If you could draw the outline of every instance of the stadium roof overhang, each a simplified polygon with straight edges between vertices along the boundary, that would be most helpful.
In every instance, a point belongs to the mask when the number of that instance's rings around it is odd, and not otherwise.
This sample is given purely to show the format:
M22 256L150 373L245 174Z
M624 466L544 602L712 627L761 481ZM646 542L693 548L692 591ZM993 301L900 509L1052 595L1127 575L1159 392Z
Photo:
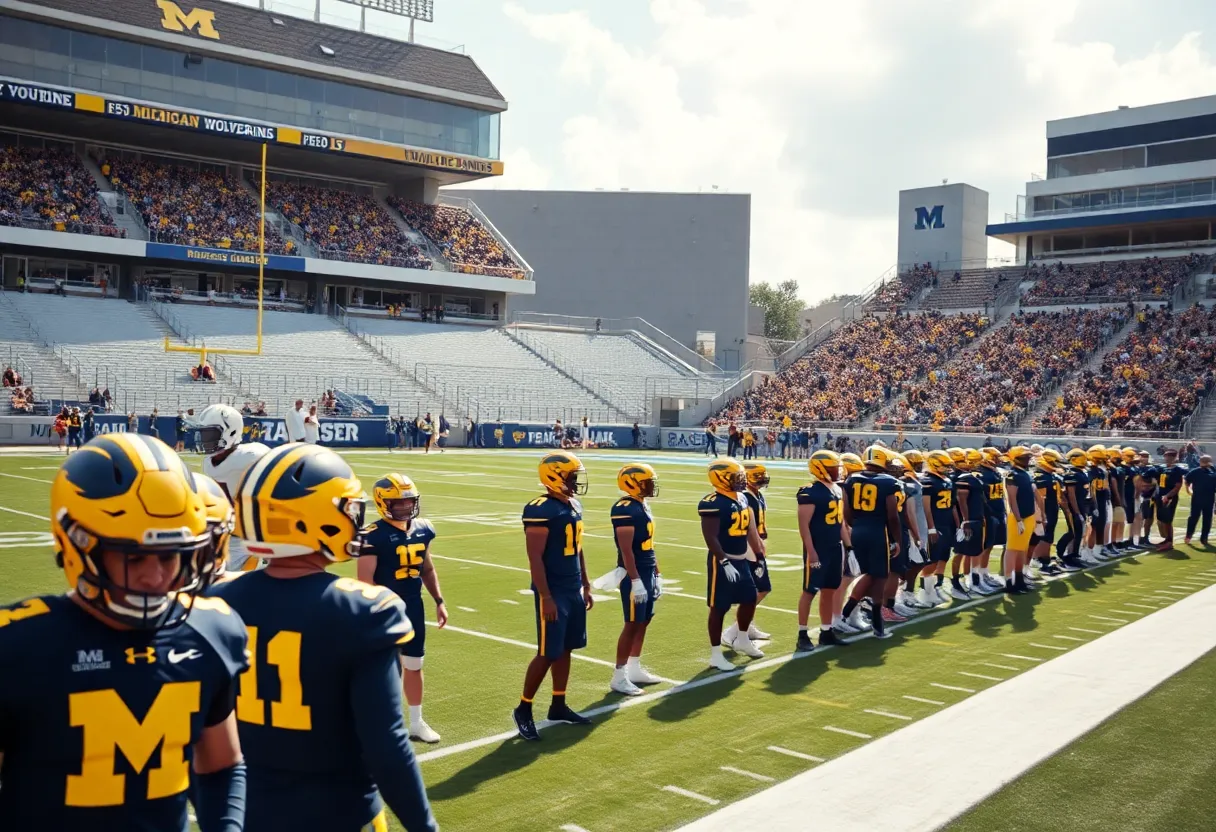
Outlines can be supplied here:
M1216 203L1207 203L1126 211L1109 212L1098 214L1057 216L1040 219L1033 218L1012 222L989 224L986 229L987 235L1015 244L1021 239L1031 234L1080 231L1183 220L1216 219Z

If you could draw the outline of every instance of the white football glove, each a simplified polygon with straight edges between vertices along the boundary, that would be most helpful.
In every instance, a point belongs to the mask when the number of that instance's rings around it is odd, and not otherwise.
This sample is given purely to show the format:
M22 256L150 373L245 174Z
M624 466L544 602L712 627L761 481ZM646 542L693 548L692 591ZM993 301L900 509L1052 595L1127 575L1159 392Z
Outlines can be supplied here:
M858 576L861 572L854 550L848 550L847 558L848 574L851 576Z
M638 605L645 604L649 599L649 594L643 581L639 578L634 578L631 584L631 597L634 603Z
M739 577L739 571L733 564L728 561L722 565L723 574L730 583L734 583L738 581Z
M765 572L765 566L762 561L758 561L753 568L754 575L758 579L763 577Z
M924 560L921 551L914 542L909 545L909 558L911 563L918 564L924 563Z
M653 596L656 600L662 596L663 586L663 581L660 574L656 574L653 580Z
M967 537L965 529L961 526L956 532L956 542L963 542Z
M1035 533L1041 537L1045 535L1045 528L1043 523L1040 521L1036 523L1034 529Z
M618 587L627 577L627 571L622 567L618 567L610 572L592 581L592 587L601 590L610 590Z
M1025 524L1023 520L1018 520L1016 524L1018 533L1020 535L1024 534L1025 530Z

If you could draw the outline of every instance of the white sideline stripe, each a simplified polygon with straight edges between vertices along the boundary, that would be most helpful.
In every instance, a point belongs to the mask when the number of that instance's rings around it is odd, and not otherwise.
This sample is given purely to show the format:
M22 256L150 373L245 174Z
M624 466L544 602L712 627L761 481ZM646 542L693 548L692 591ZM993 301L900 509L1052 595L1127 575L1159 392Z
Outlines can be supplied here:
M936 688L965 693L974 694L976 690L964 687L947 685L931 681L930 686L936 687Z
M940 828L1072 742L1216 647L1216 588L1211 588L1082 646L950 707L682 827L683 832L732 832L756 828L756 818L763 818L764 832L805 832L808 818L814 818L815 827L840 832L872 832L876 829L897 829L901 832L929 832ZM990 723L991 715L1048 697L1054 706L1020 728L1011 744L997 755L988 744L973 742L979 727ZM954 772L950 778L931 778L900 801L873 802L872 784L901 776L910 770L944 770Z
M850 730L828 725L829 726L823 726L823 730L850 736L862 739L872 739L871 735L860 732Z
M473 613L478 611L474 608L462 606L458 606L457 609L466 612Z
M995 682L1001 682L1006 680L996 677L968 672L959 672L959 675Z
M1017 654L1002 653L1001 656L1008 658L1016 659L1034 662L1042 662L1043 659L1034 657L1030 657Z
M1089 634L1098 635L1107 635L1104 632L1070 626L1068 629L1073 631L1082 632Z
M747 777L762 782L775 782L775 778L770 776L760 774L748 771L731 766L721 766L718 768L722 771Z
M1135 603L1125 602L1123 606L1134 607L1155 611L1160 608L1154 606Z
M435 559L445 560L508 570L528 573L531 571L527 568L495 563L449 556L433 554L429 556Z
M14 509L3 506L0 506L0 511L4 511L19 515L49 522L49 518L39 515Z
M718 805L721 801L672 785L666 785L661 788L661 790L669 792L711 805Z
M0 472L0 476L3 476L11 478L46 484L52 484L54 480L48 480L37 478Z
M590 832L582 827L574 824L565 824L560 827L561 832Z
M1189 593L1174 591L1176 590L1156 589L1153 594L1166 597L1179 596L1184 596Z
M524 595L534 595L533 591L530 589L520 589L517 594Z
M1126 615L1143 615L1143 613L1132 610L1115 609L1111 608L1110 612Z
M928 699L909 695L905 695L901 698L915 702L937 706L942 706L946 703L936 700Z
M690 570L685 570L683 574L687 574L694 575L700 577L704 575L704 573Z
M518 601L511 599L500 599L500 603L512 605L519 605Z
M818 656L838 648L830 646L806 653L790 652L739 666L736 670L706 676L659 691L625 699L582 712L587 716L592 717L614 712L620 709L648 704L666 697L731 679L743 674L757 672L795 660ZM420 763L511 740L518 735L514 729L416 755ZM1003 600L1003 596L992 595L961 602L918 616L905 624L890 625L887 630L893 631L964 611L988 603ZM1078 572L1050 578L1045 583L1068 579L1074 575L1089 572L1100 567L1086 567ZM848 644L871 636L869 632L845 639ZM537 730L543 730L555 724L544 720L536 723ZM1105 634L1098 631L1070 628L1079 631L1099 635ZM946 687L947 689L973 693L969 689ZM534 649L534 645L528 644L529 649Z
M1056 639L1065 640L1075 642L1079 642L1083 643L1087 640L1071 636L1061 635L1053 635L1052 637Z
M1173 589L1183 590L1189 592L1194 591L1194 587L1186 586L1172 585L1168 585Z
M912 721L911 717L906 716L890 712L880 710L866 709L862 712L874 715L905 721Z
M1089 614L1087 617L1092 619L1120 624L1125 624L1130 623L1126 620Z
M1030 643L1028 645L1036 648L1053 650L1063 652L1067 652L1069 648L1038 643Z
M978 663L983 666L998 669L1014 672L1021 672L1020 668L985 662Z
M824 759L811 755L777 746L768 746L767 750L795 758L818 763L826 762Z

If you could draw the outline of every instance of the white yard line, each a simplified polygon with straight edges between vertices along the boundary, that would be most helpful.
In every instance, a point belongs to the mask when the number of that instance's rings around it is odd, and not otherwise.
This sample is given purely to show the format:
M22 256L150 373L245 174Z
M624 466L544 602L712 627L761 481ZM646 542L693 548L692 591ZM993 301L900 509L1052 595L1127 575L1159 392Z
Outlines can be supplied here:
M775 782L775 778L773 777L741 769L731 766L720 766L718 770L739 775L762 782Z
M959 672L958 675L962 675L967 677L980 679L986 681L999 682L1006 681L999 677L994 677L986 675L967 672Z
M1088 617L1092 619L1107 622L1118 624L1125 624L1130 623L1125 619L1121 619L1089 614Z
M661 786L661 790L711 805L718 805L722 801L672 785Z
M847 729L841 728L834 726L829 725L823 726L822 730L867 740L872 739L872 735Z
M529 568L496 563L435 554L431 553L430 557L434 559L444 560L501 569L526 573L530 573Z
M1082 632L1089 634L1096 635L1105 635L1107 634L1101 631L1096 631L1089 629L1074 627L1069 626L1068 629L1073 631Z
M820 763L825 762L823 758L777 746L769 745L767 750L794 758L812 762Z
M865 713L903 721L912 721L912 718L907 716L881 710L871 709L865 709L863 712Z
M1042 662L1044 659L1016 654L1001 653L1000 655L1006 658L1016 659L1033 662Z
M0 506L0 511L2 511L49 522L50 518L35 514L10 508L4 506Z
M977 692L973 689L964 687L948 685L940 683L932 682L929 685L941 689L970 694Z
M1056 635L1051 636L1056 639L1069 641L1074 642L1085 643L1087 640L1080 638L1071 636L1061 635Z
M1054 645L1050 645L1038 643L1029 643L1029 646L1041 649L1045 649L1063 652L1067 652L1069 648Z
M972 697L683 827L684 832L731 832L756 828L756 818L762 818L764 832L804 832L811 817L816 827L841 832L871 832L876 829L925 832L938 829L1063 748L1216 647L1216 588L1211 588L1082 646ZM990 723L992 713L1002 713L1040 699L1048 690L1053 706L1018 728L1017 741L996 755L989 744L973 742L979 727ZM930 778L898 801L872 801L873 783L890 781L912 770L948 770L953 773L947 778Z
M1021 668L985 662L978 662L982 666L1014 672L1020 672Z
M565 824L558 828L564 832L590 832L583 827L582 827L575 824Z
M908 700L924 704L927 704L937 706L944 706L946 703L936 700L929 699L908 695L903 695L902 698Z

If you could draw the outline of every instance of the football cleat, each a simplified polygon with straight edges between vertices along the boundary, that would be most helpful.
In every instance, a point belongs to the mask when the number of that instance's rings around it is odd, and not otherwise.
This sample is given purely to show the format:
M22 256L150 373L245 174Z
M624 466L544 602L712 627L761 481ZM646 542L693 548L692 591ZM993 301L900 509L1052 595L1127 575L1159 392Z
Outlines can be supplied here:
M770 640L772 635L759 629L758 629L753 622L749 627L747 635L752 641L761 640Z
M538 741L541 739L531 714L524 714L518 707L512 710L512 716L516 726L520 738L527 741Z
M810 652L815 649L815 645L806 631L800 630L798 633L795 648L795 652Z
M738 634L732 643L733 649L737 652L752 658L761 658L765 655L759 648L754 645L749 637L745 634Z
M844 635L856 635L862 631L856 628L846 619L842 619L833 623L832 628L838 633Z
M610 690L628 696L634 696L641 695L645 692L629 679L625 668L617 668L614 673L610 683Z
M829 646L846 647L849 643L845 641L832 629L824 631L821 629L819 647Z
M960 585L951 585L950 596L957 601L968 601L972 599L972 596Z
M548 721L577 725L590 725L592 720L576 712L564 704L559 705L553 702L550 706L547 716Z
M917 601L923 608L927 609L935 607L940 603L936 591L926 587L922 587L917 594Z
M662 680L640 664L632 665L627 667L627 677L629 681L636 685L659 684Z
M733 648L733 643L739 632L737 622L733 622L723 630L721 637L722 646L726 648Z
M871 623L868 618L858 606L853 612L845 621L855 630L859 633L863 632L871 628Z
M881 611L882 620L886 623L901 623L907 620L906 617L891 609L885 606L884 606Z
M441 736L436 732L424 721L421 720L416 723L411 723L409 734L410 740L417 740L425 743L432 744L440 742Z
M920 612L919 610L908 606L900 600L896 600L894 606L894 612L905 620L916 615Z
M711 653L709 662L710 666L722 671L734 671L737 667L725 657L719 653Z
M1066 555L1061 562L1061 569L1067 573L1082 571L1085 567L1083 563L1078 555Z
M884 629L880 631L875 631L873 634L875 638L880 639L886 639L890 638L892 634Z

